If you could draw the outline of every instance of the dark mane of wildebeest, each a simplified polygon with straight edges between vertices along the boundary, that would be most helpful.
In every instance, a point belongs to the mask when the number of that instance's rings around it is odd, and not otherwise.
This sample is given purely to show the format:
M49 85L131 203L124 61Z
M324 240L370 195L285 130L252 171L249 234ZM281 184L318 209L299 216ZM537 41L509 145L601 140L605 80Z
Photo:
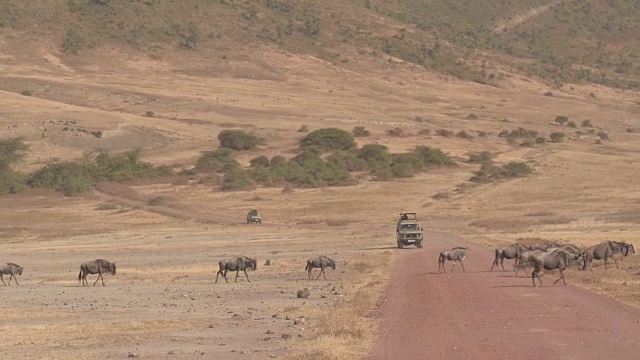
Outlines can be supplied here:
M243 271L248 282L250 282L248 277L247 270L257 270L257 261L256 259L241 255L228 259L219 261L219 269L216 275L216 279L215 283L217 283L219 275L222 274L228 284L227 273L229 271L236 271L235 283L236 282L240 271Z
M612 252L612 258L617 265L616 257L618 257L622 264L624 261L624 257L628 256L636 252L632 244L627 243L624 241L610 241Z
M504 259L516 259L516 263L514 263L514 269L517 262L518 255L523 251L527 251L530 249L524 245L519 243L516 243L509 246L499 248L495 249L495 258L490 271L493 271L493 268L498 266L498 264L505 270L506 270L503 265Z
M455 247L450 250L443 251L439 254L438 261L438 273L440 273L441 266L446 274L446 269L444 265L447 260L454 262L450 271L452 272L455 266L457 261L459 261L463 269L463 272L467 272L466 271L463 264L463 260L466 256L466 254L470 249L466 247Z
M326 277L324 269L330 267L335 270L336 266L334 260L328 257L324 256L317 257L308 259L305 269L308 273L308 279L311 279L311 275L312 269L317 268L322 269L316 278L317 280L321 274L326 281Z
M4 282L3 275L10 275L9 282L9 286L12 278L13 278L18 286L19 286L16 275L21 275L23 271L22 267L14 263L6 263L6 265L2 267L0 267L0 279L5 286L8 285Z
M612 256L620 251L617 245L614 245L612 241L604 241L599 244L586 248L583 254L584 259L584 263L582 268L584 271L588 267L592 272L591 263L594 260L604 260L605 266L605 270L607 269L608 263L607 259L611 257L618 268L617 261Z
M583 255L576 255L563 250L556 251L546 252L534 256L532 260L534 265L534 270L531 275L534 288L536 276L541 286L542 284L540 272L544 270L551 270L558 269L560 273L560 277L552 284L555 285L558 281L563 280L564 285L567 285L564 275L564 270L570 266L570 261Z
M105 286L104 281L103 274L108 273L112 275L116 275L116 264L103 259L97 259L92 261L81 264L78 279L80 281L82 281L82 285L85 286L85 282L88 285L86 278L89 274L98 274L98 277L92 286L95 286L98 280L102 280L102 285Z

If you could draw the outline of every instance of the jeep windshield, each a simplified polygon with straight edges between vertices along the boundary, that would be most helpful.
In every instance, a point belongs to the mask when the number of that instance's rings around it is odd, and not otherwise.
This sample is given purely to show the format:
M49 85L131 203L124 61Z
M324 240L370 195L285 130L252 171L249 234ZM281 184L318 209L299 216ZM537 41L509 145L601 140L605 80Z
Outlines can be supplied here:
M401 224L400 227L400 231L420 231L420 228L418 224Z

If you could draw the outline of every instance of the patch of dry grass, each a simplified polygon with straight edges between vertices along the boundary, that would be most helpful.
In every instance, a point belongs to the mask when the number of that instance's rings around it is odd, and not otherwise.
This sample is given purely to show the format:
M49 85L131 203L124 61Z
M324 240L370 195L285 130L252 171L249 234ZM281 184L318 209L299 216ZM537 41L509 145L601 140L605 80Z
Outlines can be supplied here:
M393 253L387 251L369 256L351 266L358 270L367 271L368 279L372 278L380 279L374 282L356 277L349 280L354 289L353 293L329 310L322 313L319 317L316 332L304 343L299 351L284 358L288 360L349 359L360 359L366 356L367 352L377 333L377 323L375 318L368 317L383 291L386 281L381 280L388 278L389 271L392 264Z
M596 218L596 220L605 222L610 223L627 223L640 224L640 209L629 209L606 214Z

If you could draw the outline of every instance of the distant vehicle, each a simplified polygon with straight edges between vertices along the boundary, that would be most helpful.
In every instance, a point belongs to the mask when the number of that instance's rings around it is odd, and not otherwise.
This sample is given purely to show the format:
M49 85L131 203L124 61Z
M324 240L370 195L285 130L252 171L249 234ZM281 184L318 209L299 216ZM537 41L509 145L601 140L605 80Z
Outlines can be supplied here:
M261 216L258 211L257 209L253 209L247 213L247 222L248 224L255 223L261 223Z
M397 223L396 231L397 239L397 246L401 249L405 246L414 245L418 248L423 248L423 229L418 220L415 212L404 212L400 214L400 218Z

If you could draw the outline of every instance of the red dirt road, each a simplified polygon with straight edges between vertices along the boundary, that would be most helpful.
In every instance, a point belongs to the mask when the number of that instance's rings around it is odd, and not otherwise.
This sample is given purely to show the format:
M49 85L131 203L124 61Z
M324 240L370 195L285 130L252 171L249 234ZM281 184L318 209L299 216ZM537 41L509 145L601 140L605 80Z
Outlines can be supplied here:
M566 273L568 287L559 282L555 287L550 286L558 276L556 271L543 276L543 287L533 288L530 277L514 277L514 271L490 271L494 253L488 249L468 244L458 237L444 233L428 233L423 249L409 248L402 251L393 270L392 280L386 294L378 343L374 346L371 359L493 359L640 359L640 310L623 305L611 299L571 286L571 272ZM471 248L465 260L466 273L462 273L462 268L457 264L453 274L437 274L437 259L439 252L455 246L467 246ZM513 261L505 261L505 268L512 268ZM453 263L448 261L445 268L449 272Z

